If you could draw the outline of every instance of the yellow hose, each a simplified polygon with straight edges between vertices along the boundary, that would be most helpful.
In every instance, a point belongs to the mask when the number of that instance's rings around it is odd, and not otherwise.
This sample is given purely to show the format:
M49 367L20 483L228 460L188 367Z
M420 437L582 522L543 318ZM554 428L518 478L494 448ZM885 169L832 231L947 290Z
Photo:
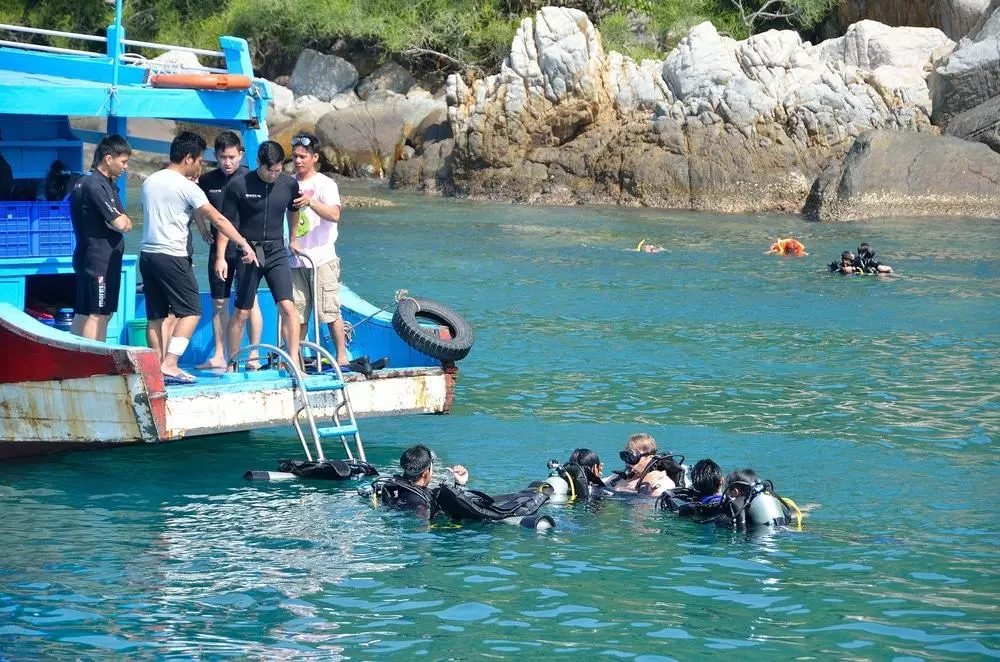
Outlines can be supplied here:
M794 501L787 497L781 497L782 502L792 511L796 518L796 530L802 530L802 522L803 516L801 511Z

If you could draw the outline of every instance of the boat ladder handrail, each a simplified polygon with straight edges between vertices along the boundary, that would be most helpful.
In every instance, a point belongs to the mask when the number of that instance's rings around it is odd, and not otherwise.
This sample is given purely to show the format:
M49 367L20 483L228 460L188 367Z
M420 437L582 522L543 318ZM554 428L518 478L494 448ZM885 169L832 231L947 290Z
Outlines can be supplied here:
M302 398L292 417L292 422L307 459L311 463L313 458L300 422L300 417L304 412L315 449L317 460L321 462L326 460L321 440L323 436L340 436L348 460L353 461L354 456L347 441L347 436L353 436L360 460L366 462L366 457L353 409L342 372L330 353L325 348L304 340L302 344L317 352L317 364L321 367L323 357L327 358L334 367L336 379L333 384L310 385L307 380L307 376L291 359L290 355L278 346L265 343L254 344L242 347L230 357L229 364L238 366L240 356L256 351L277 355L285 364L293 381L293 388ZM309 395L310 391L319 392L340 392L342 402L334 402L332 418L334 426L330 428L318 428ZM346 425L342 424L339 412L340 407L346 408L349 421Z
M332 417L334 422L335 429L343 427L340 421L339 410L341 406L347 410L348 428L354 431L346 434L338 434L332 431L330 436L336 436L340 437L349 460L353 461L354 457L347 442L347 437L352 435L357 450L358 458L363 462L367 462L366 456L356 419L346 386L346 382L342 371L335 358L330 351L318 344L308 341L301 341L301 346L314 350L317 354L317 374L322 374L323 359L325 359L332 365L336 375L336 382L342 386L331 390L339 390L342 395L343 401L340 405L335 405Z

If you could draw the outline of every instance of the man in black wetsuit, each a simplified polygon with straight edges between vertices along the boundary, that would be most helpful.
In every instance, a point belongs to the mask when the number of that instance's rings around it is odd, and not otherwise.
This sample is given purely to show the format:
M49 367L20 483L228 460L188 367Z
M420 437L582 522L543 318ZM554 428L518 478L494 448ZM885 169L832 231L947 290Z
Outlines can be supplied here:
M256 292L262 277L266 280L280 315L282 331L289 355L301 367L299 355L299 326L293 303L291 272L285 240L285 218L307 201L300 196L298 184L293 177L283 172L284 152L281 146L273 141L265 141L258 149L258 169L230 181L223 190L223 214L237 223L241 233L251 244L256 252L258 264L252 265L242 264L239 268L235 311L230 320L228 332L229 359L239 349L245 325L256 300ZM221 280L229 274L225 256L228 240L220 235L216 252L216 272ZM293 221L289 217L289 228Z
M404 451L399 460L400 467L403 473L387 480L381 480L377 497L391 507L415 510L420 516L430 518L436 514L437 508L435 500L439 487L430 487L433 471L433 452L425 445L416 445ZM456 485L465 485L469 477L467 469L460 464L447 469L452 475Z
M227 355L224 345L228 330L229 318L228 306L235 275L242 261L238 252L231 243L224 255L227 267L226 277L221 280L216 272L216 249L218 245L218 232L213 226L211 232L211 245L208 263L208 281L213 302L212 323L214 339L214 352L208 360L196 367L202 369L225 368ZM248 168L241 165L244 151L240 137L232 131L224 131L219 134L214 143L215 156L218 168L201 176L198 182L211 204L217 209L223 209L223 191L226 184L234 178L243 176L249 172ZM259 305L255 301L249 319L249 336L251 344L260 344L262 332L262 319ZM251 352L250 360L256 359L256 352Z
M127 168L131 148L125 139L118 135L108 135L96 147L93 170L89 174L79 179L71 192L71 216L76 242L72 263L76 278L76 300L72 330L74 334L93 340L105 341L109 318L118 308L124 240L123 233L131 230L132 224L124 210L115 181Z

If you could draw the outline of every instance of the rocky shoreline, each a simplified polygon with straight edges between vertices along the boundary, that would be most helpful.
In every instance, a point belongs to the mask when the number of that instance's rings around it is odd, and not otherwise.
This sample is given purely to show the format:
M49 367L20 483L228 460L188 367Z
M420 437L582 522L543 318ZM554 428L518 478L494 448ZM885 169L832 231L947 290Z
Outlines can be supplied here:
M1000 52L1000 14L994 1L990 15L957 45L935 28L892 28L870 21L857 22L842 36L813 46L791 31L770 31L738 42L721 35L708 22L693 28L666 60L637 63L616 53L604 54L599 34L580 11L547 7L523 22L500 74L468 84L455 75L448 80L449 138L423 142L413 158L395 165L392 181L395 187L528 203L570 204L609 203L738 213L772 211L803 212L816 219L834 221L893 215L971 216L996 218L1000 205L1000 156L988 146L996 144L997 115L980 111L969 136L986 144L940 136L942 126L968 108L997 102L986 95L1000 91L992 82Z

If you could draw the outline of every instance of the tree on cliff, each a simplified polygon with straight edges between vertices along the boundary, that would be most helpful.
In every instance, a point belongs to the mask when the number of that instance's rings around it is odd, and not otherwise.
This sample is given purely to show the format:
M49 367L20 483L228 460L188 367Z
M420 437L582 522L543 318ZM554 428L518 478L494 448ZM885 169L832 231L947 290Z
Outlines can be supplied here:
M789 26L797 28L811 28L825 18L842 0L729 0L737 11L748 34L754 34L760 26L776 22L786 22Z

